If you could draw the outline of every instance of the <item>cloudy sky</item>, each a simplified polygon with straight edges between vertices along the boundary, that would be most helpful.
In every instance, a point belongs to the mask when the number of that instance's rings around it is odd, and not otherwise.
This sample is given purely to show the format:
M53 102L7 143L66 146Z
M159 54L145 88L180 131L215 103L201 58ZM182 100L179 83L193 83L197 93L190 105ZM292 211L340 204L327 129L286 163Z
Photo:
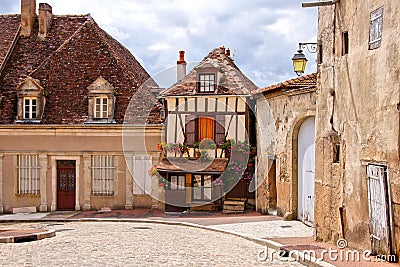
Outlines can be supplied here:
M186 50L186 62L197 62L201 60L214 48L224 45L232 50L236 64L257 86L264 87L295 77L292 67L291 58L296 51L299 42L316 42L317 22L317 8L301 8L301 0L169 0L53 0L36 1L41 2L46 2L53 6L53 14L85 14L90 13L98 24L130 50L152 76L156 76L160 72L168 68L175 66L179 50ZM20 0L0 0L0 14L20 13ZM315 54L305 53L309 61L306 73L316 71Z

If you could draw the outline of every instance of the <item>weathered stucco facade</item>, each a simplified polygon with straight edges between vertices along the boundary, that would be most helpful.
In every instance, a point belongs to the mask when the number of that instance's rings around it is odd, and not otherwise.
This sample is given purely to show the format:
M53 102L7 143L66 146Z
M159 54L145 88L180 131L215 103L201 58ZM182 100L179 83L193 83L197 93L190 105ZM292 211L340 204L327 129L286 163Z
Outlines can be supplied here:
M315 116L315 107L316 97L315 92L316 78L316 74L311 74L275 85L260 89L255 96L257 100L256 108L257 112L257 131L258 149L257 178L258 182L257 197L257 210L263 213L268 213L268 209L277 210L277 214L282 216L287 212L291 212L296 219L298 200L298 135L300 127L306 119Z
M385 246L384 242L389 242L392 249L375 249L379 253L395 253L399 256L400 232L399 225L400 221L399 130L399 89L400 71L397 63L400 59L399 35L400 29L400 2L387 0L365 1L347 0L334 5L319 8L319 71L316 125L316 184L315 223L317 239L334 241L340 238L345 238L351 248L368 249ZM368 184L371 179L370 168L383 168L381 188L374 188L372 184ZM389 230L389 239L382 237L378 240L372 230L377 224L382 231ZM375 192L383 198L383 209L379 210L368 200L375 197ZM387 217L387 223L379 221L379 217Z
M108 207L112 209L152 208L158 208L158 180L152 178L150 186L146 186L146 192L135 187L135 177L132 177L135 157L149 157L154 165L158 162L160 152L156 149L159 142L162 130L161 126L145 127L130 127L124 128L120 126L53 126L3 126L0 130L0 160L2 164L0 174L0 186L2 185L0 192L0 205L5 213L13 212L13 208L34 206L41 211L58 211L57 200L58 195L57 186L57 161L63 161L67 160L75 162L76 175L75 198L75 210L98 210L104 207ZM18 178L17 159L20 154L38 155L40 171L40 194L18 194ZM92 194L92 157L98 155L107 155L113 157L114 177L114 193L110 195L98 195ZM124 132L128 132L128 141L122 142Z

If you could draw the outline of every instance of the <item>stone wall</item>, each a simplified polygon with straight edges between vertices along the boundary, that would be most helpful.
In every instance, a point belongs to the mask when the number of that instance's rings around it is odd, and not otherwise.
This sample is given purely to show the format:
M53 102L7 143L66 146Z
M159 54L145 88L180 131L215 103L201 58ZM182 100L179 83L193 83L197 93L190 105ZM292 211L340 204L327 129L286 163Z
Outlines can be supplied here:
M257 210L264 213L268 213L268 208L277 209L278 215L283 215L287 212L297 213L297 166L296 162L297 152L297 136L298 130L302 122L308 117L315 115L315 87L307 90L297 90L273 92L267 92L257 100L257 126L258 154L257 177L258 181L257 198Z
M387 166L390 185L389 193L392 197L393 227L392 225L394 252L399 253L400 236L399 231L399 191L400 187L399 168L399 89L400 71L397 63L400 56L399 38L400 26L400 2L379 0L370 2L352 0L342 1L338 4L319 8L319 28L318 39L320 46L319 82L318 86L316 144L316 201L315 222L317 238L323 240L335 240L341 237L346 238L350 247L361 249L370 249L368 193L366 166L371 163ZM384 5L381 47L369 51L370 13ZM348 51L344 50L346 31L348 35ZM339 155L335 152L339 148Z

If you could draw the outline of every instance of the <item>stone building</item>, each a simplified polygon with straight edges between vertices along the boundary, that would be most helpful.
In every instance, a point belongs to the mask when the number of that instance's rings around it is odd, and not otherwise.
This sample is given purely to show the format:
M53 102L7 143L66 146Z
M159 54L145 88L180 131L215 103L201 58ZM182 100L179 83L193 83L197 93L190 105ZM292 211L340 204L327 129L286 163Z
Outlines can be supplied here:
M317 238L321 240L335 240L345 237L350 247L361 249L370 249L376 254L400 254L400 192L399 105L399 89L400 71L397 63L400 58L400 2L387 0L365 1L348 0L327 6L319 7L318 39L319 45L319 79L317 89L316 127L315 224Z
M257 133L257 149L258 153L257 172L257 210L263 213L268 213L274 210L281 216L288 212L292 213L291 217L296 218L308 224L313 224L314 206L314 170L315 166L314 149L315 139L314 135L315 123L316 81L317 74L313 73L260 89L253 94L256 99Z
M252 109L251 93L258 88L240 71L230 56L230 50L220 46L212 51L186 75L186 63L184 59L184 51L180 51L180 58L178 62L178 82L160 93L163 100L166 117L165 122L164 150L165 156L157 167L158 171L167 181L165 193L166 210L207 209L217 210L223 207L226 212L230 209L226 204L228 199L237 200L230 202L234 211L243 211L245 203L254 205L254 192L249 191L249 182L255 166L249 166L248 161L250 156L250 162L254 151L250 154L250 144L255 145L254 120Z
M136 141L123 148L122 137L124 117L128 106L136 110L143 110L145 103L144 99L154 99L150 89L156 85L149 75L128 50L98 26L90 15L76 15L61 16L53 15L51 5L39 4L39 15L36 15L36 0L21 0L21 15L0 15L0 212L12 212L13 208L34 207L41 211L99 209L103 207L117 208L148 207L156 206L157 202L149 196L152 190L152 181L146 170L159 160L156 146L162 133L161 106L156 104L149 114L138 117L139 123L130 124L125 127ZM130 102L140 88L143 95Z

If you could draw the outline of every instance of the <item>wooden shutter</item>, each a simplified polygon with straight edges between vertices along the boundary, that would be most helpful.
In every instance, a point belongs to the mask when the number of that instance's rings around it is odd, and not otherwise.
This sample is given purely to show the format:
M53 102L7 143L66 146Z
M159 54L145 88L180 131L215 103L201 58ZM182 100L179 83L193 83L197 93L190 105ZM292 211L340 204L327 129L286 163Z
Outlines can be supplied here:
M185 144L188 145L194 145L196 136L195 137L196 129L196 117L193 115L187 115L185 118Z
M215 142L218 144L224 141L225 135L225 115L216 115L215 118Z

